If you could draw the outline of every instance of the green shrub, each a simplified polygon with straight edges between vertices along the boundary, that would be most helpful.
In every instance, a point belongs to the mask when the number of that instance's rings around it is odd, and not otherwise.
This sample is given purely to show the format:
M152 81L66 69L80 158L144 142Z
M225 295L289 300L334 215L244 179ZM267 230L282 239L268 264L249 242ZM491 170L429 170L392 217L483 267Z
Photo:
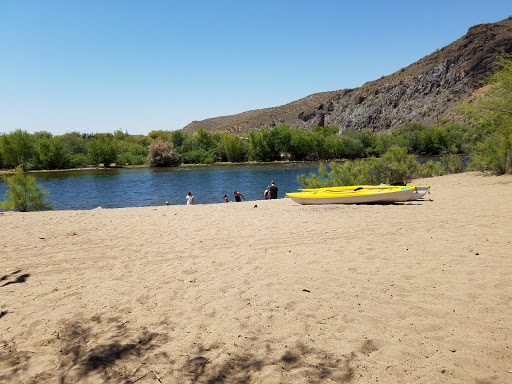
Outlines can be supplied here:
M363 144L360 139L350 137L346 137L342 136L343 148L343 157L350 159L362 158L365 154L365 149Z
M234 162L240 162L244 161L247 156L247 151L245 147L239 137L233 134L226 134L223 138L224 150L226 157L227 161Z
M71 168L83 168L88 166L89 164L90 166L88 156L82 153L75 153L77 154L72 154L70 157L69 164Z
M0 136L0 154L2 157L3 166L11 168L14 168L21 165L28 169L33 162L34 149L33 136L26 131L18 129L5 135Z
M307 178L303 173L296 178L299 182L309 188L314 188L336 186L359 185L375 185L383 183L407 183L414 177L419 167L419 164L413 155L408 155L406 148L401 148L397 146L393 146L380 159L373 157L344 162L343 164L330 163L330 172L328 172L326 167L321 163L318 175L312 173Z
M22 212L48 210L52 210L51 206L54 202L49 202L45 200L49 195L48 191L41 187L36 185L36 181L35 177L25 174L22 167L18 166L13 176L5 176L4 179L8 187L8 189L5 194L5 200L0 203L0 207L5 210L17 210Z
M183 163L190 164L203 164L206 158L211 157L211 155L206 150L200 149L195 150L189 151L183 154Z
M512 127L506 127L490 135L484 142L477 146L471 168L497 175L509 174L512 173Z
M145 164L147 159L147 154L146 156L137 154L133 154L126 152L122 152L124 153L119 154L117 158L117 163L120 165L141 165Z
M112 134L97 134L91 138L87 146L89 158L92 163L97 165L102 164L108 168L112 163L116 162L117 156L117 143L113 138Z
M421 177L431 177L440 176L446 174L445 169L441 164L440 162L429 160L418 168L416 176Z
M464 170L464 163L461 156L458 155L453 153L444 154L441 158L442 163L448 174L458 173L462 173Z
M69 153L65 149L60 139L55 137L49 138L43 138L39 140L36 147L37 163L40 168L47 169L63 169L68 167L69 161Z
M384 168L382 171L382 177L386 181L382 181L391 184L398 183L407 184L414 176L419 166L414 155L409 155L406 148L399 147L394 144L382 157Z

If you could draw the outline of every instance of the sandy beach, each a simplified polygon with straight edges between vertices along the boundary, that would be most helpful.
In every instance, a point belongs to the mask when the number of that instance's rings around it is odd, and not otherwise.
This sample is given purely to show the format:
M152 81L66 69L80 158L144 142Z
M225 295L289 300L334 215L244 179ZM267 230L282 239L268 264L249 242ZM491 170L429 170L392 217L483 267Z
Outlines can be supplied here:
M416 184L431 184L431 193L422 200L390 205L345 205L301 206L288 199L209 205L153 207L80 211L0 212L0 383L468 383L512 383L512 176L494 177L471 173L417 180Z

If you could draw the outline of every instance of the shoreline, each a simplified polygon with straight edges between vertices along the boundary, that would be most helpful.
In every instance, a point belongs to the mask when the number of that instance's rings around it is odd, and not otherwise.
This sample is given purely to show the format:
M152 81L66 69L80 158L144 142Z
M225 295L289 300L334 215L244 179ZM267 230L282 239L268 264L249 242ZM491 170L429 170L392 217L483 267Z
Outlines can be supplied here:
M414 180L418 184L431 184L431 193L421 200L389 205L343 205L301 206L288 199L250 201L240 204L203 204L191 208L186 205L19 213L0 213L2 261L0 276L0 381L51 383L131 382L144 383L224 382L273 383L349 382L353 383L500 382L509 381L512 357L512 261L510 257L512 218L506 207L512 207L512 175L498 177L469 173Z

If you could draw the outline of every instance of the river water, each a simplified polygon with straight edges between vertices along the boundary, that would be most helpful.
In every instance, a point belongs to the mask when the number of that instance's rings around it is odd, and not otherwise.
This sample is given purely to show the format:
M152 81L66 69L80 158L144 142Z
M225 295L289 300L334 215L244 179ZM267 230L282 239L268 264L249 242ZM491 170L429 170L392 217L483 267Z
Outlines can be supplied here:
M191 191L197 204L225 203L222 195L226 193L230 201L234 201L233 190L235 189L241 192L247 200L261 200L266 187L273 179L279 190L278 198L283 198L286 192L297 191L301 186L297 181L297 174L317 173L319 163L287 163L283 164L261 164L221 165L166 168L106 169L31 173L36 177L37 184L45 188L50 194L49 201L54 201L53 210L85 210L97 208L114 208L165 205L166 202L173 205L185 205L187 191ZM0 200L4 200L4 195L7 188L4 182L0 182Z

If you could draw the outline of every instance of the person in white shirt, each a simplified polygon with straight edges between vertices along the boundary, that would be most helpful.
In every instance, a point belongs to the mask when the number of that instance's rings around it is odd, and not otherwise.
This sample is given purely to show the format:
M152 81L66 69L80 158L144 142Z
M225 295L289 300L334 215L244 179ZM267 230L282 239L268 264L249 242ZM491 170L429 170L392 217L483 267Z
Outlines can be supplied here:
M192 192L188 191L187 194L186 198L187 204L188 205L194 205L194 198L191 193Z

